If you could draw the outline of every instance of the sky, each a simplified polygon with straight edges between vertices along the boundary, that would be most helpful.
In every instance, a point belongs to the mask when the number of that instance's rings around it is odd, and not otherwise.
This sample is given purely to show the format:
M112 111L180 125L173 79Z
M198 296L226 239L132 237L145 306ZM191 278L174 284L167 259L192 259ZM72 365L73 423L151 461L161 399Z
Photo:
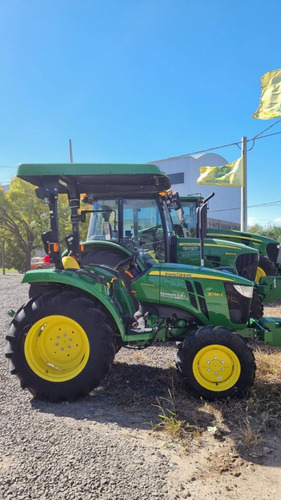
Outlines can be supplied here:
M57 163L69 161L69 138L72 142L74 162L143 163L213 148L229 162L238 158L241 152L238 146L218 147L240 142L243 135L248 140L270 127L264 134L277 134L248 143L248 225L256 223L266 226L281 223L280 161L281 151L281 124L278 119L260 120L250 118L259 105L261 76L268 71L281 69L280 0L130 0L0 0L0 183L8 183L20 163Z

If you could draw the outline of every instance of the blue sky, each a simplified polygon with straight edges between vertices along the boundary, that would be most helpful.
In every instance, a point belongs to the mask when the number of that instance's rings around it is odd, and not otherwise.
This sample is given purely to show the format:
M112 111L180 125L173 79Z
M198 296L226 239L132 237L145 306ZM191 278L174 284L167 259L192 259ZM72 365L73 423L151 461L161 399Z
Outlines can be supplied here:
M69 162L68 139L72 139L74 162L145 162L180 155L240 141L242 135L251 138L279 120L258 120L250 118L258 106L260 94L260 77L268 71L281 68L280 53L281 45L280 32L281 2L275 0L117 0L0 0L0 100L0 183L8 182L19 162ZM281 219L281 202L269 207L250 207L255 205L281 201L280 181L281 134L256 141L253 149L248 154L248 214L250 222L258 222L265 225ZM231 162L240 156L240 151L236 145L215 151ZM267 132L274 133L281 131L281 122Z

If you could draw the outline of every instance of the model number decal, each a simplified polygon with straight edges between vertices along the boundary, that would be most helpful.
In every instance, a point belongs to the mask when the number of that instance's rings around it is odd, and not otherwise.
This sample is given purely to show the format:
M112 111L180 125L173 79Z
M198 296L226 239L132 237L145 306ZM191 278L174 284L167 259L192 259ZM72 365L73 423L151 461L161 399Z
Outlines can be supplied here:
M183 299L187 299L186 295L183 293L173 294L175 293L160 292L160 296L162 297L176 299L182 300Z

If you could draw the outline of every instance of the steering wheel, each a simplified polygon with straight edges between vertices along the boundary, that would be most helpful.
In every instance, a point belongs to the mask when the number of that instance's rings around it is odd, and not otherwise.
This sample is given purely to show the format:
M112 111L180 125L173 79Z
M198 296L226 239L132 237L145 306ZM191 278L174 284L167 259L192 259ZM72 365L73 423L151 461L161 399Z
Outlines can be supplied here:
M119 262L115 267L116 271L117 270L122 267L130 264L131 265L135 265L137 260L138 255L139 257L139 252L135 252Z

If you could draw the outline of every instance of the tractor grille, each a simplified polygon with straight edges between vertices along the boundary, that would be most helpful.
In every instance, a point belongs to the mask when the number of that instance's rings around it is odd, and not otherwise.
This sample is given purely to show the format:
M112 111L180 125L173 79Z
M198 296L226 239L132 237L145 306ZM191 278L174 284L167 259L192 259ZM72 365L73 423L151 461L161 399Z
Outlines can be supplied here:
M239 275L248 279L252 281L256 280L255 279L258 264L259 256L257 253L249 253L247 254L243 254L238 256L236 260L236 268Z
M188 293L191 305L196 309L201 311L205 316L208 320L209 319L209 315L207 306L204 295L203 289L200 282L195 282L193 283L189 281L186 281L186 286Z
M234 288L233 284L229 283L224 283L227 299L229 311L230 319L232 323L236 324L247 323L249 316L251 303L251 299L246 297L242 295Z
M273 243L269 243L266 248L267 254L270 260L276 264L278 257L279 251L278 244Z

